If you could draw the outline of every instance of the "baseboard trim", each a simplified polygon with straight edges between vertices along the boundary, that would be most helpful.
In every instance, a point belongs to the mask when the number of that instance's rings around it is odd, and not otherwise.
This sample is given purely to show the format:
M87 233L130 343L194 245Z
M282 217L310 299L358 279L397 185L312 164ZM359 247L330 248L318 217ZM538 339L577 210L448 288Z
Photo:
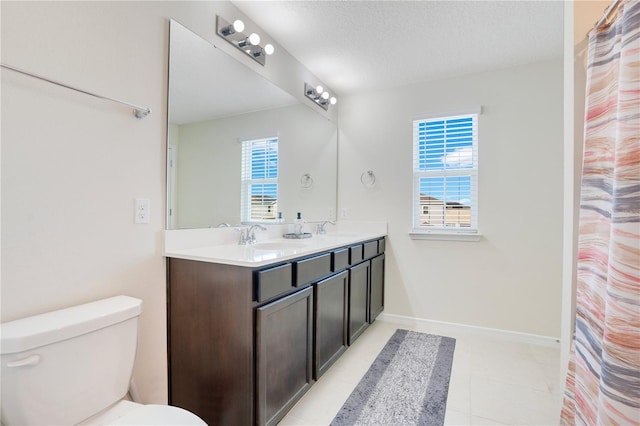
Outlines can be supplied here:
M525 333L507 330L490 328L470 325L418 318L386 313L382 312L377 319L386 322L409 325L417 325L419 324L433 326L440 332L450 330L453 332L462 332L477 335L506 339L512 341L550 347L560 347L560 340L556 337L547 336Z

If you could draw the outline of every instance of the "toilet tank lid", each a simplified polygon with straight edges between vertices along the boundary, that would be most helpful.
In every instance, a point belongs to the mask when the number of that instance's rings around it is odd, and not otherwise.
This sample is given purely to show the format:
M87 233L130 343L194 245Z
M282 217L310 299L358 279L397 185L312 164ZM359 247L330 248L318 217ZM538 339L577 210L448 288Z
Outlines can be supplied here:
M142 300L135 298L121 295L89 303L16 320L0 324L0 355L8 354L21 352L81 335L124 321L139 315L142 309Z

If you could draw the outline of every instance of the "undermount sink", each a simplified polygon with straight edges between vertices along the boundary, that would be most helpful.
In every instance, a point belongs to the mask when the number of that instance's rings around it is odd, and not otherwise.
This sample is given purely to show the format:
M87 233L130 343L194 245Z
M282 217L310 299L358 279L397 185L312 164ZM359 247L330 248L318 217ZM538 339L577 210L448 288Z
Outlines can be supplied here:
M258 243L253 246L258 249L269 250L279 250L294 249L298 249L306 246L308 244L304 242L290 241L279 241L275 242L270 242Z

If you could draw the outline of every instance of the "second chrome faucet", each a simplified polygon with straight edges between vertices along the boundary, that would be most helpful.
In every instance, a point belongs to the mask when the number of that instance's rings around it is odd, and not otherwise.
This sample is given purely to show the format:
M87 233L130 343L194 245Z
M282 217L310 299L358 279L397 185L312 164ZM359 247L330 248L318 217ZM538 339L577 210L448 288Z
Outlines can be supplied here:
M255 235L255 227L266 232L267 228L263 226L258 224L254 224L249 227L243 228L239 228L240 235L238 243L240 245L251 245L257 242Z
M316 227L316 234L326 234L326 230L325 228L326 224L336 225L335 224L335 222L327 220L317 224Z

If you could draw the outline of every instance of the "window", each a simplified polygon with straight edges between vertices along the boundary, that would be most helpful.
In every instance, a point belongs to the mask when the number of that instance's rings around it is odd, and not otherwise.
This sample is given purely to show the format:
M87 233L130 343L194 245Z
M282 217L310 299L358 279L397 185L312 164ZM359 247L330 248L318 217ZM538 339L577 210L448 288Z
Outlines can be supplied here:
M241 222L260 222L277 220L278 184L278 138L266 138L264 139L242 141L241 194Z
M478 149L477 114L413 120L413 174L414 178L413 207L414 216L413 223L414 233L463 234L477 234L477 204Z

